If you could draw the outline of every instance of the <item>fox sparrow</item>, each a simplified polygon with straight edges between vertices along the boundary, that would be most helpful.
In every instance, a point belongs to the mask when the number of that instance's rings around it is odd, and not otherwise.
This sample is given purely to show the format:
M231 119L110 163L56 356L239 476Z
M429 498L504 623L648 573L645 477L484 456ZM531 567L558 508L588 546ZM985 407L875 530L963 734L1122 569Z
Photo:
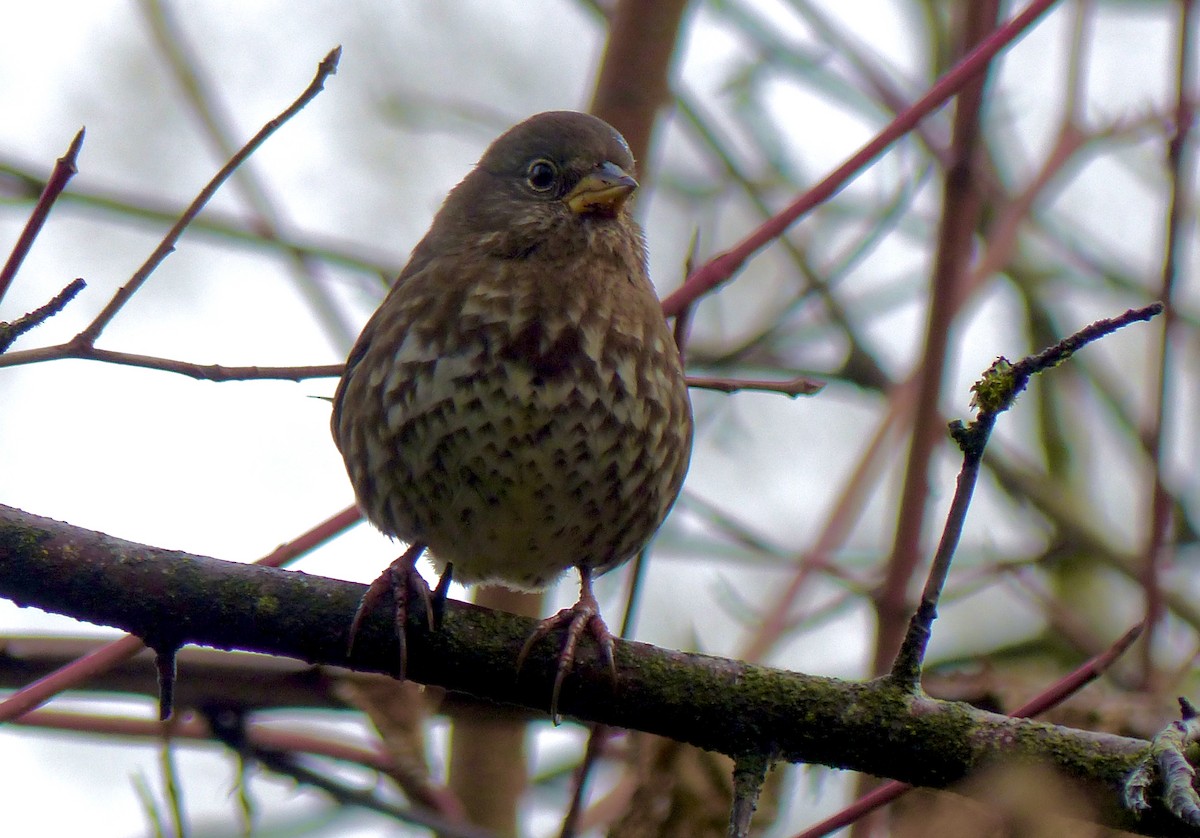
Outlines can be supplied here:
M592 591L592 578L631 559L661 524L680 489L690 457L693 420L678 351L648 277L643 235L625 203L636 187L630 150L618 131L597 118L573 111L536 114L500 136L447 199L388 295L356 341L335 397L332 428L360 506L375 527L412 545L370 588L351 629L352 637L364 612L389 590L394 595L403 674L407 607L414 593L430 612L429 592L414 565L425 547L440 573L450 568L460 581L539 590L568 568L578 567L582 585L578 603L543 622L526 645L521 660L537 639L566 626L550 707L556 718L560 688L582 634L591 633L612 668L612 641Z

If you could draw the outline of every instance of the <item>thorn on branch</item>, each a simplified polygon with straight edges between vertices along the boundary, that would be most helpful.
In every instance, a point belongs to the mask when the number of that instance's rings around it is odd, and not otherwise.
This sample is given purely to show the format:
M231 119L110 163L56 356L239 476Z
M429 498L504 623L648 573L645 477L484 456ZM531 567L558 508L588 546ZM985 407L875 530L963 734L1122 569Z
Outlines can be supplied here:
M763 754L748 754L737 756L733 773L734 793L728 835L732 838L749 838L751 822L768 771L771 766L771 759Z
M175 688L177 677L177 670L176 661L179 644L162 647L155 647L155 660L158 678L159 694L159 721L166 721L171 718L173 712Z

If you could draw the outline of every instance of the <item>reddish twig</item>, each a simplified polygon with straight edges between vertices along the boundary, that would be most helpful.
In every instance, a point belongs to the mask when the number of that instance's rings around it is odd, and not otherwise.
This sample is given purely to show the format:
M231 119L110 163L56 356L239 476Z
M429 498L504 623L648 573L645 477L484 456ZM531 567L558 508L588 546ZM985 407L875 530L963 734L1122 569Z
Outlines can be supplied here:
M395 767L393 759L385 752L366 749L338 741L311 736L269 726L247 725L247 734L251 742L260 747L311 754L353 763L385 773L391 772ZM134 737L161 740L164 726L157 721L48 710L36 710L13 722L20 726L112 736ZM202 741L210 741L212 737L208 726L200 717L193 716L171 722L170 738Z
M939 107L975 76L985 71L994 57L1014 41L1058 0L1033 0L1028 7L982 41L930 87L927 93L894 119L885 129L818 184L754 231L732 248L711 259L663 302L664 311L670 316L732 277L747 260L780 235L798 218L836 193L854 176L898 139L910 131L921 120Z
M1154 675L1154 645L1158 624L1165 610L1161 582L1161 568L1166 561L1175 500L1164 481L1164 463L1175 455L1177 443L1169 439L1164 429L1167 425L1168 387L1173 386L1178 376L1172 373L1173 359L1172 345L1178 346L1177 319L1174 302L1180 262L1185 258L1195 221L1190 222L1194 175L1189 144L1195 118L1196 87L1196 3L1192 0L1180 2L1180 14L1176 63L1176 97L1174 133L1167 147L1167 165L1170 182L1170 200L1167 214L1165 251L1158 295L1165 307L1158 351L1158 363L1152 375L1156 378L1150 389L1153 401L1152 416L1146 436L1150 454L1153 478L1149 515L1150 523L1142 558L1141 584L1144 588L1147 635L1141 650L1142 680L1149 687Z
M282 567L313 550L325 542L343 532L361 520L363 515L357 506L349 506L294 539L281 545L271 553L257 560L255 564L271 567Z
M872 668L872 674L883 674L899 647L910 608L910 585L922 556L921 537L929 499L930 472L935 449L943 439L938 416L952 328L965 294L977 232L984 212L983 192L976 184L981 151L980 124L985 76L979 75L967 81L956 105L952 132L951 163L944 177L941 215L929 295L929 308L916 377L917 389L896 526L882 584L874 602L877 615ZM1000 4L996 0L966 6L960 49L966 50L985 39L995 26Z
M141 652L146 647L140 638L130 635L126 635L56 670L16 691L0 702L0 722L12 721L33 710L60 693L76 686Z
M43 226L53 205L77 170L76 162L84 139L85 131L82 127L72 140L66 153L58 159L32 211L29 219L4 266L0 270L0 300L3 299L33 243Z
M1141 635L1145 627L1145 623L1138 623L1116 640L1107 650L1088 661L1041 692L1013 711L1010 715L1017 717L1031 717L1039 715L1059 705L1109 669L1115 662Z

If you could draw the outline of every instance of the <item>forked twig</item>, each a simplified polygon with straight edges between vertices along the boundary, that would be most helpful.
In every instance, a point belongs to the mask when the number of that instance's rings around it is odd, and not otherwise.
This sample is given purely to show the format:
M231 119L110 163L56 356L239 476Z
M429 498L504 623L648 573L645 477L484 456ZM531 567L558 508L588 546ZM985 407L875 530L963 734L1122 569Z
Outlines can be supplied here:
M1148 320L1162 312L1163 305L1157 302L1142 308L1129 310L1117 317L1100 320L1036 354L1024 358L1014 364L1002 357L997 359L973 387L972 405L978 409L978 417L968 425L956 420L950 424L950 432L963 454L964 459L944 529L928 575L919 606L911 619L902 646L893 663L889 677L901 687L916 691L920 682L922 665L937 607L964 525L985 448L998 415L1009 409L1034 375L1058 365L1086 345L1131 323Z

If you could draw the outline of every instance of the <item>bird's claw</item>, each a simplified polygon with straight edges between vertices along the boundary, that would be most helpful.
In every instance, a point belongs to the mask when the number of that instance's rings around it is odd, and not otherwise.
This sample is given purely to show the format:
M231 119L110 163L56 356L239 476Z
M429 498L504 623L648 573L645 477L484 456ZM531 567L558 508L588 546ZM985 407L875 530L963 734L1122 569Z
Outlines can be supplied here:
M440 616L445 597L445 589L441 581L433 594L416 568L416 563L424 549L424 545L414 544L388 566L382 574L372 582L360 601L350 626L347 652L348 656L353 652L355 641L366 615L372 611L389 592L394 601L393 624L399 651L399 664L395 676L400 680L404 680L407 672L407 626L410 600L414 594L422 601L428 626L435 627L435 614L434 597L440 596L437 610Z
M552 721L556 725L561 722L558 706L561 689L567 673L572 668L580 636L589 632L596 640L603 658L607 664L612 678L616 681L616 671L613 636L600 615L597 601L589 593L585 593L576 604L542 621L525 643L518 657L516 669L519 673L529 653L538 641L566 626L566 637L558 656L558 664L551 697L550 710Z

